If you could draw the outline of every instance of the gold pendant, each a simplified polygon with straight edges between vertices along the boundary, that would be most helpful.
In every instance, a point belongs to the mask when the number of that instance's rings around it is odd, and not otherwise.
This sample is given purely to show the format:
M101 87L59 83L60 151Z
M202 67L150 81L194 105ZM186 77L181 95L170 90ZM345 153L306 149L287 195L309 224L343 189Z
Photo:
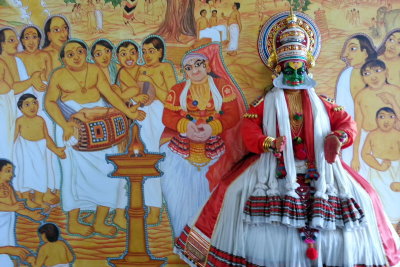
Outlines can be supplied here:
M81 89L81 93L85 94L87 92L87 88L86 87L82 87Z

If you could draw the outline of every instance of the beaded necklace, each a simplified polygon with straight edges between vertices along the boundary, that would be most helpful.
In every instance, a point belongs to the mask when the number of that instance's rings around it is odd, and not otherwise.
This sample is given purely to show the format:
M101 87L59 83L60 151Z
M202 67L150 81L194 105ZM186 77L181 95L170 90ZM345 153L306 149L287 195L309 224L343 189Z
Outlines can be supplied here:
M304 120L303 119L303 114L302 99L301 92L297 91L293 91L295 92L286 92L286 95L288 100L288 104L290 120L290 123L292 134L295 138L296 137L300 136L303 125Z

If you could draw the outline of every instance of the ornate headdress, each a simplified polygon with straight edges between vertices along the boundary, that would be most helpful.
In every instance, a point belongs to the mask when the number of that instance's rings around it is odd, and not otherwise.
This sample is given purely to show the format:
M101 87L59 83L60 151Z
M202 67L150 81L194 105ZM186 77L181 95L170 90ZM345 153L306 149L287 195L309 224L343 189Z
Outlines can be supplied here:
M182 62L182 66L185 66L190 60L197 59L201 59L207 61L208 61L208 57L206 55L199 53L191 52L187 54L186 54L183 59Z
M290 12L282 12L270 18L263 26L260 31L258 42L258 47L260 56L263 62L276 74L280 73L284 63L288 61L303 61L310 69L315 63L315 59L319 56L321 42L319 30L311 18L304 14L299 12L293 13L291 9Z

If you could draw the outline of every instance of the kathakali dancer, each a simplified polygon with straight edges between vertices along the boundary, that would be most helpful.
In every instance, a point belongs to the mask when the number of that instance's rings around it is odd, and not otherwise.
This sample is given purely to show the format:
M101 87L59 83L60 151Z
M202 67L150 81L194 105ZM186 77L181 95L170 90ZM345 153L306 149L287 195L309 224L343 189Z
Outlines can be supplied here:
M273 81L274 87L246 113L242 128L243 139L248 149L256 154L247 157L223 178L193 222L187 225L175 243L175 251L191 266L378 266L396 265L400 260L399 240L387 218L378 197L370 185L337 157L340 150L351 145L356 135L355 123L342 107L335 105L330 99L317 96L314 90L316 82L307 74L318 54L320 46L320 37L317 27L309 17L301 13L284 12L273 16L262 28L259 39L259 51L264 62L279 75Z
M183 228L205 202L208 198L211 190L216 185L215 177L227 170L233 164L229 162L235 159L241 153L233 150L234 142L238 143L230 133L235 130L236 126L244 112L244 103L240 93L226 72L219 56L220 50L219 46L214 44L188 54L184 57L182 65L187 76L187 80L172 87L169 92L165 102L163 121L165 128L162 139L169 137L169 141L161 146L160 151L166 154L165 160L159 166L164 174L161 178L162 192L167 204L169 214L175 237L179 236ZM226 147L227 139L232 143L232 147Z

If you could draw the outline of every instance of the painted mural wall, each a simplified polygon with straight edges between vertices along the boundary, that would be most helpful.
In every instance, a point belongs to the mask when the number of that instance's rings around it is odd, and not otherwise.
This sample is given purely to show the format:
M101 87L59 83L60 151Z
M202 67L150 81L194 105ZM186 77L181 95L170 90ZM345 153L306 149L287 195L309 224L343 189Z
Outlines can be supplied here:
M265 21L276 13L289 10L290 4L295 10L304 12L316 21L322 36L322 50L312 74L318 83L317 92L336 99L356 120L359 134L352 147L342 151L342 159L370 182L378 192L391 222L400 231L400 105L400 2L396 0L248 0L238 2L223 0L0 0L0 266L113 266L186 266L173 252L174 237L178 236L184 226L198 211L223 174L246 153L240 141L240 119L250 104L272 87L272 74L260 60L257 50L258 31Z

